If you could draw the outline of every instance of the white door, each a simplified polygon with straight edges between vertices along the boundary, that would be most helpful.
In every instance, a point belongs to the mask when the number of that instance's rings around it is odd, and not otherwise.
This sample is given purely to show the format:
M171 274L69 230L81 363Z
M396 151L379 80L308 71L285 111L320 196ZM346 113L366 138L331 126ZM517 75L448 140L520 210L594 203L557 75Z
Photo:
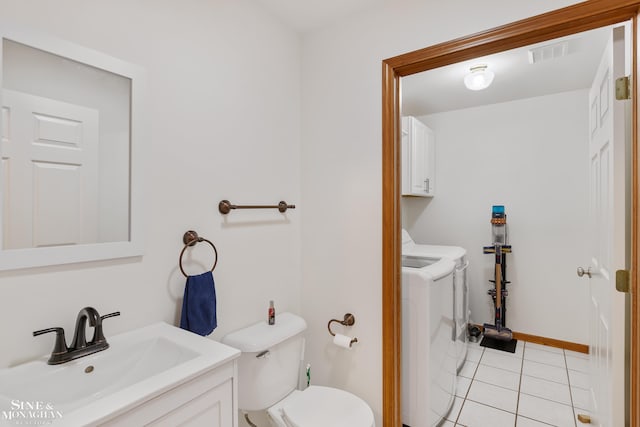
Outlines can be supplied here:
M626 101L615 101L615 79L625 75L625 27L619 27L612 30L612 34L591 87L589 97L590 119L589 139L590 167L590 271L593 275L589 278L590 298L590 389L592 401L592 424L604 427L624 426L624 370L625 296L615 290L615 271L625 268L625 131L624 113Z
M3 213L3 248L10 249L91 243L96 242L98 230L98 165L99 113L94 109L10 90L2 90L2 110L3 130L2 147L4 208Z

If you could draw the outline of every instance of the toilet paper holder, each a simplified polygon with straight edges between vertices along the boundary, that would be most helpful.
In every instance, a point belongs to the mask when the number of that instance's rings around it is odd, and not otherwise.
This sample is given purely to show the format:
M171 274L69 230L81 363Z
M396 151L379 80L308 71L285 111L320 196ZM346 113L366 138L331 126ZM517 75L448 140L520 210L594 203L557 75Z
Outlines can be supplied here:
M354 315L350 313L346 313L343 318L343 320L333 319L331 319L328 323L328 330L331 335L335 337L336 334L331 330L331 324L334 322L340 323L344 326L353 326L355 322L355 317ZM358 342L357 338L353 338L352 340L351 338L351 344Z

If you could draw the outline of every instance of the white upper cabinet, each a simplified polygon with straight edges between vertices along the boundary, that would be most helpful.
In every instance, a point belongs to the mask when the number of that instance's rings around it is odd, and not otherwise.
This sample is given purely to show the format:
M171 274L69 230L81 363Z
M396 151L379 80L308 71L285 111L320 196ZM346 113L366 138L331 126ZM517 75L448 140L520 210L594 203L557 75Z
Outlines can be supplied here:
M435 139L433 131L414 117L402 117L402 196L415 196L430 197L434 195L435 189Z

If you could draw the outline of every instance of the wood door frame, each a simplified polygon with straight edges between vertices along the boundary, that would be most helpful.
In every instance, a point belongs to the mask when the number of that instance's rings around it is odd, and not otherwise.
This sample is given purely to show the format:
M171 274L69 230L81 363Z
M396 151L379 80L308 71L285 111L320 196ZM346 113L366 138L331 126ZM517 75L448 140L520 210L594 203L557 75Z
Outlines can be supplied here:
M383 194L382 211L382 269L383 396L383 427L402 427L401 416L401 214L400 197L401 179L400 82L401 77L471 59L625 21L631 20L633 29L633 53L632 82L638 82L638 16L640 9L640 0L591 0L457 39L384 60L382 64L382 190ZM638 292L639 243L638 236L638 201L640 197L638 145L638 84L634 84L632 106L632 143L631 270L631 307L630 346L631 358L630 377L630 426L640 427L640 296Z

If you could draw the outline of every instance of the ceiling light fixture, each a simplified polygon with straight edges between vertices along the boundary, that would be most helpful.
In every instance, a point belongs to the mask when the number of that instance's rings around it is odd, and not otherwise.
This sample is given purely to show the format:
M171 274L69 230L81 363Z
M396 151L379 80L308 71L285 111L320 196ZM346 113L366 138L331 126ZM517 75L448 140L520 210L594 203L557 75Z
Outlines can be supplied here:
M485 64L471 66L469 73L465 76L464 81L465 86L470 90L476 91L485 89L490 86L494 78L494 74L492 71L488 70L488 66Z

